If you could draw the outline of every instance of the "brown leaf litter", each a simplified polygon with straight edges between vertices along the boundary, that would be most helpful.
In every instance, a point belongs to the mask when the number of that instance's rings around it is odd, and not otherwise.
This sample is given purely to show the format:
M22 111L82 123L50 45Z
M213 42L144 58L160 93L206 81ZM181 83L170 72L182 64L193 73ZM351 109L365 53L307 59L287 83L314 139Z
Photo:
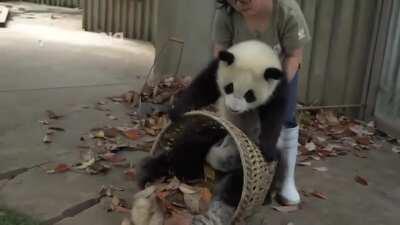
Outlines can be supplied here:
M149 221L154 221L151 224L158 225L168 224L181 225L190 225L194 215L201 214L206 212L211 201L212 195L209 189L205 187L205 184L199 183L193 186L182 183L176 178L172 178L163 183L158 183L150 186L135 195L131 213L131 223L139 225L149 224Z
M368 186L369 184L366 178L361 176L357 176L354 178L356 182L364 186Z
M300 137L300 147L299 166L303 162L308 162L311 160L323 160L327 158L347 155L352 152L361 157L365 157L364 153L373 148L375 143L375 137L376 131L372 124L365 125L359 122L343 116L339 116L333 111L323 111L311 112L305 111L300 114L300 122L301 126Z

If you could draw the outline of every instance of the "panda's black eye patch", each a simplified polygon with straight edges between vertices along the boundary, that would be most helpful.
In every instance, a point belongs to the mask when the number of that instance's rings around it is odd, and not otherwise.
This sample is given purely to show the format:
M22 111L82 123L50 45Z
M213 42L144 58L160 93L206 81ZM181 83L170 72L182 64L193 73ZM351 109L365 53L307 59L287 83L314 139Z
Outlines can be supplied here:
M253 90L249 90L249 92L248 90L244 96L245 100L249 103L255 102L256 100L256 98Z
M232 94L234 90L234 86L233 83L229 83L231 84L226 85L224 88L225 93L228 94Z

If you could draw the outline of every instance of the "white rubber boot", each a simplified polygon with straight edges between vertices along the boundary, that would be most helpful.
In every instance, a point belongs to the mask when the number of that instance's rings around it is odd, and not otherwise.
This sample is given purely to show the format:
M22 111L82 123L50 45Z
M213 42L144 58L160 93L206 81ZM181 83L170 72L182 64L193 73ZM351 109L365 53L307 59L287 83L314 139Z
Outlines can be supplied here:
M299 126L292 128L283 128L279 139L277 145L281 152L281 160L279 164L280 179L281 183L280 189L278 193L278 201L283 205L296 205L300 203L300 196L295 184L295 174L296 162L298 151Z

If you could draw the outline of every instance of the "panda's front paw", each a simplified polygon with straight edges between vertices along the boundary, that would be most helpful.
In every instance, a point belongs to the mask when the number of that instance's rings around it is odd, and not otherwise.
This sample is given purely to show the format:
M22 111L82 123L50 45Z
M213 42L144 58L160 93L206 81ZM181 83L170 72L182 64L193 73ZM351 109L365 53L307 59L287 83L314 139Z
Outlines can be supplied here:
M184 110L182 110L182 107L177 106L173 106L168 112L169 119L174 122L178 120L184 113Z
M162 154L162 155L155 157L147 157L141 160L136 167L136 180L137 184L140 189L144 189L145 188L147 183L151 183L155 181L160 178L165 177L169 175L168 173L170 170L170 164L168 160L168 155L166 154Z
M280 152L274 145L273 147L271 146L266 145L261 147L262 148L262 152L265 159L268 162L278 161L280 157Z
M140 189L144 189L147 183L152 181L151 169L149 165L151 165L151 160L153 160L149 157L148 157L146 158L145 158L141 161L139 163L136 167L136 180L137 184Z

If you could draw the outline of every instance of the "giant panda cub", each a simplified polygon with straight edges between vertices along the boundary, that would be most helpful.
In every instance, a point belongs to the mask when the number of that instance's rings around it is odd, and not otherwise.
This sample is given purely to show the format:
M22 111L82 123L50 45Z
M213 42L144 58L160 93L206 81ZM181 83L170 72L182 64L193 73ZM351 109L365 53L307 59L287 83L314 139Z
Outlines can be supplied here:
M169 114L172 120L178 120L184 113L213 104L217 105L218 112L221 116L230 121L245 132L247 136L259 146L265 159L271 161L278 160L279 152L276 146L284 121L287 103L288 91L288 83L278 56L270 46L256 40L252 40L237 44L226 50L220 52L218 57L211 62L176 99ZM143 187L147 182L151 182L165 175L174 175L183 180L194 179L193 174L199 177L201 176L200 168L205 159L215 169L227 174L216 187L215 197L208 214L209 219L215 216L215 207L226 206L222 212L233 212L240 200L243 177L240 161L240 157L232 138L224 133L218 133L211 137L209 131L200 131L193 135L193 129L187 129L182 136L187 139L180 141L173 151L168 152L143 160L138 166L138 184ZM203 217L197 217L198 221L206 219ZM179 156L172 152L179 152ZM221 220L222 216L216 216ZM225 220L221 224L227 224Z
M170 113L170 117L174 120L178 118L183 114L191 110L198 109L211 104L217 103L218 112L221 116L230 121L246 133L247 136L259 145L264 156L267 161L273 161L278 159L279 152L276 146L284 120L287 106L288 96L288 82L286 76L283 72L281 63L278 56L271 47L259 41L253 40L239 43L224 51L221 51L218 58L212 61L209 65L192 83L181 95L176 101ZM231 141L224 139L219 146L225 147L230 145ZM216 160L209 155L207 160L212 161ZM224 170L223 165L215 165Z

